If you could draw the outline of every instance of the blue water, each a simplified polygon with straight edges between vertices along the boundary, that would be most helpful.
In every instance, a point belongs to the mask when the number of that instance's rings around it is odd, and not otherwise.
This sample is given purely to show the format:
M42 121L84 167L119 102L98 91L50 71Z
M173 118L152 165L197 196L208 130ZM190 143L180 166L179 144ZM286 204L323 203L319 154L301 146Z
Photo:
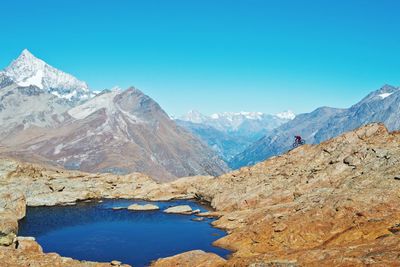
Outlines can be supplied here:
M126 207L134 203L144 204L144 201L126 200L104 200L101 204L97 201L81 203L75 206L39 207L31 207L27 209L27 216L20 223L19 236L34 236L46 252L56 252L63 256L84 260L106 262L117 260L136 266L147 266L151 261L162 257L166 257L192 250L199 249L226 257L230 252L226 250L212 246L212 242L225 235L224 231L214 228L210 224L212 219L206 219L200 222L192 221L196 216L166 214L161 211L170 206L189 204L193 209L207 211L205 207L193 201L151 202L161 207L160 211L135 212L126 210L113 210L112 207Z

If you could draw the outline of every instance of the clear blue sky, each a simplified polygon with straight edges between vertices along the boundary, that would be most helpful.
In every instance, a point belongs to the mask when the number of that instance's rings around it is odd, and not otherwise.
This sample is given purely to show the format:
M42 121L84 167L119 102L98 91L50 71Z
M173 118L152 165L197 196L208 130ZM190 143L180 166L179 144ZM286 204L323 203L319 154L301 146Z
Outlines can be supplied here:
M368 93L386 83L400 86L400 1L374 0L353 0L325 1L211 0L193 1L183 0L147 0L143 1L113 0L14 0L1 2L0 68L4 67L25 48L54 66L68 72L85 81L94 89L110 88L115 85L123 87L134 85L155 99L170 114L179 115L190 109L196 109L207 114L224 111L261 111L271 113L291 109L298 113L307 112L324 105L339 107L350 106Z

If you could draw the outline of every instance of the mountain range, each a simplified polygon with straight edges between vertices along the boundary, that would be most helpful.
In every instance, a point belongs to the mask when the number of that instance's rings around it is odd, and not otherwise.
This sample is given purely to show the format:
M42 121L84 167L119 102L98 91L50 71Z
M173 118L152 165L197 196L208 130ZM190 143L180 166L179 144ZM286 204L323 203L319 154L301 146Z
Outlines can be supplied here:
M169 180L184 176L199 175L219 175L229 170L251 165L291 149L294 135L300 135L308 144L316 144L369 123L382 121L389 130L400 130L400 87L386 85L368 95L355 105L345 109L322 107L308 113L296 115L289 111L273 115L256 112L232 112L218 113L207 116L195 111L191 111L182 117L171 119L155 101L134 87L124 90L117 89L98 91L91 90L87 84L71 75L57 69L31 54L28 50L24 50L13 62L0 73L0 154L35 162L92 172L104 172L121 173L142 172L150 175L159 180Z
M326 107L319 108L310 113L301 114L296 116L296 118L278 127L254 143L241 153L235 156L229 165L233 168L238 168L245 166L252 165L273 156L278 155L292 148L293 139L295 135L300 135L308 144L316 144L337 136L345 132L353 130L361 126L374 122L383 122L389 130L396 130L400 129L400 88L389 85L385 85L377 90L372 92L359 102L347 109L342 109Z
M295 118L294 112L288 111L272 115L259 112L232 112L216 113L209 116L204 115L197 111L193 110L175 120L179 125L187 129L197 136L210 146L215 151L229 164L230 160L236 155L243 151L250 145L276 128L285 123Z
M19 57L0 73L0 153L25 160L61 166L68 169L77 169L92 172L100 172L123 173L140 172L148 174L161 181L174 179L178 177L197 175L218 175L227 171L228 167L209 147L188 131L176 124L155 101L137 89L132 87L126 90L105 90L99 93L92 92L86 83L49 65L31 54L28 50L24 50Z

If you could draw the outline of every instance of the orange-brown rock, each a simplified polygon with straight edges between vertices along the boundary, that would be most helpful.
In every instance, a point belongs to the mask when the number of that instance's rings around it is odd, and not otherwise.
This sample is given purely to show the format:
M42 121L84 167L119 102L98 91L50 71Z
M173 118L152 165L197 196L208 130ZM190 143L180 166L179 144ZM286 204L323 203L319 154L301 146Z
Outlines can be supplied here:
M22 249L16 249L9 247L4 247L0 246L0 266L15 267L37 266L50 267L70 267L74 266L79 267L107 267L114 266L110 263L100 263L74 260L66 257L62 257L55 253L43 253L36 250L38 249L33 249L34 245L30 245ZM120 265L123 266L129 266L127 265Z
M35 252L41 253L42 252L43 252L42 248L35 240L35 238L31 237L22 237L18 236L16 242L16 248L20 250Z
M389 133L382 124L371 124L315 146L303 146L279 157L275 157L254 166L241 169L202 183L198 181L192 194L201 199L209 201L216 210L214 214L221 216L213 225L227 230L229 235L216 241L215 245L236 251L226 262L226 266L301 266L345 266L375 264L383 266L400 266L400 178L400 132ZM187 179L174 181L174 186L187 183ZM180 188L180 194L187 194L184 188Z
M160 259L152 263L151 267L195 267L193 266L200 267L216 267L225 265L226 260L212 253L207 253L203 251L199 250L191 251L176 255L171 257Z
M400 181L396 178L400 173L400 133L387 133L386 128L380 124L372 124L315 146L303 146L284 155L270 159L262 163L221 176L207 185L198 194L209 200L218 211L222 211L226 214L213 224L219 227L227 228L231 234L218 240L214 244L236 251L226 265L239 266L260 262L267 263L290 261L284 264L324 266L379 264L383 266L400 266L400 233L399 229L400 217Z

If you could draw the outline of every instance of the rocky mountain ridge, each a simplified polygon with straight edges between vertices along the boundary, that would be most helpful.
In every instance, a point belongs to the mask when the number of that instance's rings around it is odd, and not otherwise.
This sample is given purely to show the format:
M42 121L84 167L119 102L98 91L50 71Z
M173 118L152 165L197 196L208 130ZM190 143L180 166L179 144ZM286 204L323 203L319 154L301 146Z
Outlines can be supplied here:
M348 131L353 130L368 123L381 122L385 124L389 130L395 130L400 129L400 119L398 115L400 111L400 91L399 87L387 85L369 94L358 103L347 109L339 109L327 107L322 107L317 109L310 113L300 114L293 120L275 129L256 142L234 158L229 165L233 168L239 168L243 166L251 165L264 160L272 156L278 155L292 148L293 139L295 135L300 135L310 144L317 144Z

